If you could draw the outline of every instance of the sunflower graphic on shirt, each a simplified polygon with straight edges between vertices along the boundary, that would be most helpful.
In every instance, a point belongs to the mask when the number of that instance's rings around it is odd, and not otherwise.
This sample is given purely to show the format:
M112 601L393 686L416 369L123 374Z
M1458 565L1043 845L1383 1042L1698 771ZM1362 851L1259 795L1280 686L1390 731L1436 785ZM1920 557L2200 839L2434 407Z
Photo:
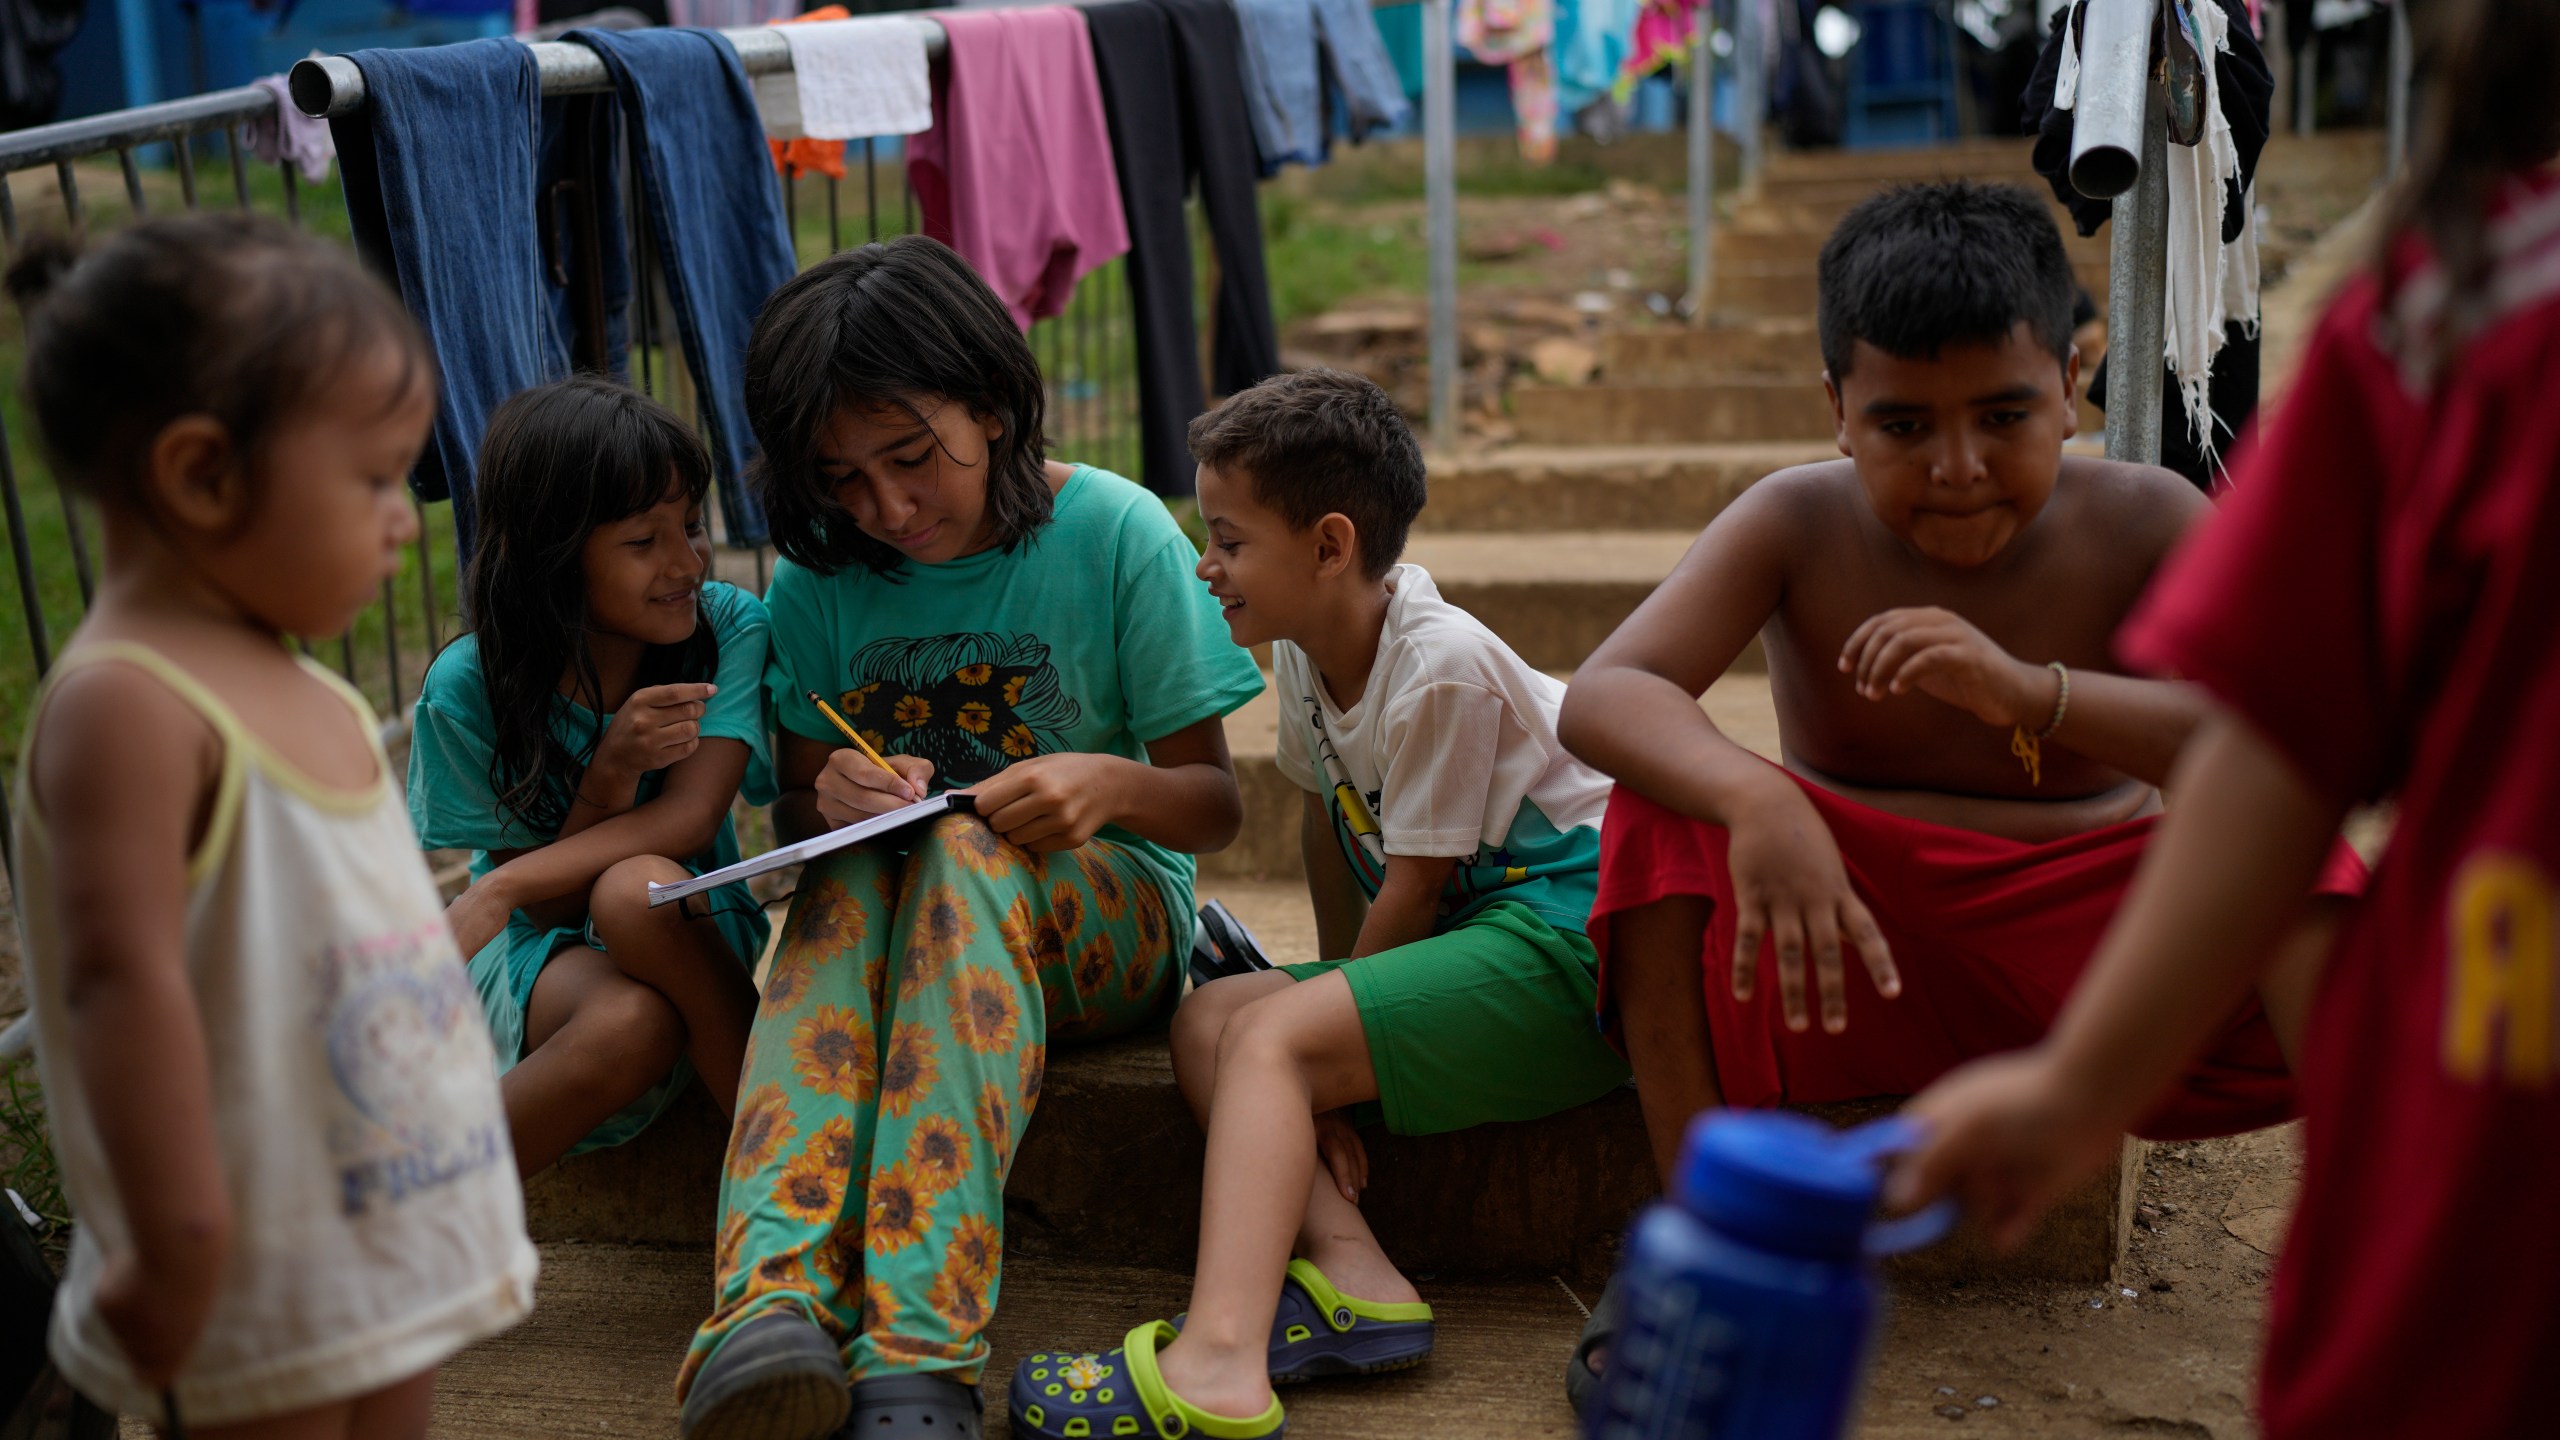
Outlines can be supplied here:
M1065 735L1079 720L1082 709L1061 683L1046 643L1024 634L963 633L929 637L889 637L867 644L850 662L850 684L839 695L837 708L876 750L930 759L938 784L959 788L987 779L1017 760L1068 748Z

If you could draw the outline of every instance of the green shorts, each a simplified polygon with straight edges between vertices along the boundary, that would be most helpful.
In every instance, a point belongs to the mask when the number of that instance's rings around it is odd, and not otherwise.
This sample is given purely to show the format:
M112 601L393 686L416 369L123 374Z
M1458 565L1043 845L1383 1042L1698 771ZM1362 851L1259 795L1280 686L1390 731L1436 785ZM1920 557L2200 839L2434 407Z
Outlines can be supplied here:
M1277 967L1299 981L1341 969L1358 1009L1379 1089L1379 1110L1392 1133L1415 1135L1456 1131L1489 1122L1532 1120L1594 1100L1629 1081L1627 1064L1602 1038L1595 1021L1597 956L1585 935L1557 930L1521 903L1497 900L1440 935L1358 960L1308 962Z

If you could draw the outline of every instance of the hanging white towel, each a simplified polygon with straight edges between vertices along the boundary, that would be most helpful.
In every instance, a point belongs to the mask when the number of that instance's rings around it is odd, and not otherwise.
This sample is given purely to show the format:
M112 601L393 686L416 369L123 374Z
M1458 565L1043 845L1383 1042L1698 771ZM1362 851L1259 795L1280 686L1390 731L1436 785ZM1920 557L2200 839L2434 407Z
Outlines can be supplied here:
M928 63L923 26L908 18L867 17L842 20L804 22L777 27L791 50L792 69L756 79L758 106L770 138L836 140L919 133L933 124Z
M2215 57L2229 51L2227 16L2219 4L2171 0L2174 23L2185 23L2203 59L2205 134L2198 146L2168 145L2168 228L2164 350L2193 437L2207 457L2216 459L2219 445L2208 392L2212 363L2226 342L2228 323L2238 319L2245 333L2254 334L2258 323L2259 283L2253 193L2243 193L2243 220L2235 240L2222 243L2229 186L2239 177L2239 160L2231 129L2221 107Z

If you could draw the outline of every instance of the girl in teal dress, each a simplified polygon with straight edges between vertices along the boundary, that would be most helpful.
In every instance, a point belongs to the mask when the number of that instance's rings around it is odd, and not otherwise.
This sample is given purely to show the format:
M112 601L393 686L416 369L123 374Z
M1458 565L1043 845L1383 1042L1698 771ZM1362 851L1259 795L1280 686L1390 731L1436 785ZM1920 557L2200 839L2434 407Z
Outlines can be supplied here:
M1221 719L1260 691L1261 677L1191 573L1199 555L1159 500L1117 474L1045 459L1042 380L1030 350L985 282L943 245L915 236L847 251L802 273L768 300L747 355L747 408L766 456L760 489L782 555L769 590L782 837L810 835L954 786L974 790L976 815L945 818L898 849L865 844L806 866L762 996L724 1171L714 1312L698 1331L679 1382L691 1440L822 1440L847 1418L864 1437L970 1433L1001 1272L1004 1176L1039 1095L1048 1043L1131 1031L1167 1010L1192 936L1192 854L1228 844L1242 813ZM821 694L895 767L894 777L849 746L807 696Z
M490 1021L519 1171L529 1176L566 1153L622 1143L646 1128L696 1073L724 1112L732 1111L769 923L743 885L652 911L645 890L740 858L728 811L742 787L752 804L773 798L761 692L769 628L759 600L713 580L701 506L711 475L702 444L677 416L623 386L583 377L522 392L493 415L479 468L477 544L463 585L473 629L436 657L416 705L407 795L421 846L470 850L472 883L448 911Z

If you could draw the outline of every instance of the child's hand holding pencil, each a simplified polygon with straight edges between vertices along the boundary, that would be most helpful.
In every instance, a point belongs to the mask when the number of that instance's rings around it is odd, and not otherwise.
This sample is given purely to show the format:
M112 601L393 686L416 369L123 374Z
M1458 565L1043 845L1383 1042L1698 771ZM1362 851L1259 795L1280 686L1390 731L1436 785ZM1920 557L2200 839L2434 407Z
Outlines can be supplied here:
M853 748L836 752L814 782L819 814L834 829L926 799L935 767L929 760L909 755L883 756L814 690L807 697L847 739Z

